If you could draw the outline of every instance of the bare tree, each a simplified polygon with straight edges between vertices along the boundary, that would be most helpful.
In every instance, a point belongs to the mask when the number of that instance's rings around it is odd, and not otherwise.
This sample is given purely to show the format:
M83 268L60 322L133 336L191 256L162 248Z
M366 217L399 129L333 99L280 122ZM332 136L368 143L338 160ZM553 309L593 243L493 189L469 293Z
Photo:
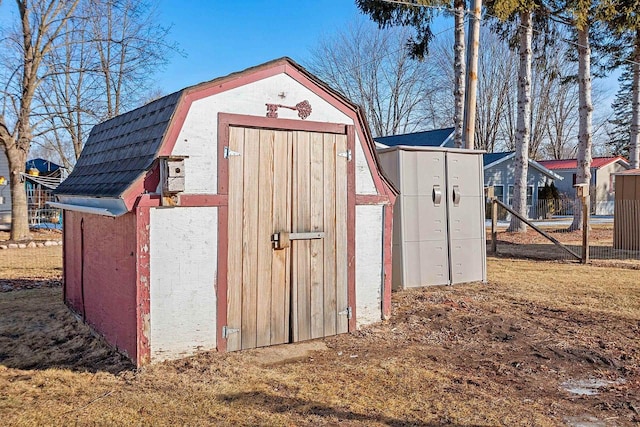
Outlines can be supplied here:
M531 97L532 39L533 30L531 9L518 11L520 24L518 28L519 46L518 44L519 54L518 88L517 103L518 107L515 152L514 190L513 199L513 209L523 217L527 217L527 186L529 151L529 146L531 138L531 107L532 101ZM508 231L517 232L526 232L526 224L514 215L511 219Z
M481 43L483 47L480 53L480 72L478 82L478 100L476 126L476 139L478 148L493 152L500 140L501 126L507 114L513 92L517 70L515 56L506 43L494 34L485 29L482 35Z
M92 39L91 47L96 51L99 61L96 65L96 75L104 95L102 99L104 103L102 119L111 118L136 105L149 91L151 81L149 77L166 64L168 52L177 50L176 45L168 42L169 28L158 24L156 6L147 1L129 0L92 0L87 3L88 30Z
M68 22L65 43L45 56L47 65L59 71L44 82L40 95L48 126L43 129L42 142L54 150L67 168L71 168L80 154L90 128L98 122L115 116L141 103L149 92L150 77L167 62L168 52L177 48L166 40L169 29L156 24L156 11L149 3L130 0L93 0L80 3L76 16Z
M577 165L576 184L590 185L591 179L592 143L592 125L593 105L591 97L591 50L589 40L589 33L590 25L586 15L588 11L584 9L580 11L584 14L585 18L576 22L577 37L578 45L578 74L579 96L579 123ZM582 229L582 216L581 201L578 200L574 214L574 218L572 223L568 229L572 230Z
M427 128L432 120L425 113L439 89L434 69L428 60L422 61L412 59L410 51L406 48L407 28L379 29L369 22L361 20L320 41L312 51L307 66L315 74L339 90L349 98L363 107L370 125L375 136L383 136L410 132Z
M18 27L10 36L3 52L4 65L3 75L5 79L3 87L4 102L0 111L0 145L7 155L10 171L10 185L12 201L12 225L10 238L14 240L22 240L29 237L29 229L27 215L27 202L25 190L21 177L33 139L33 133L36 126L32 121L35 94L42 82L53 70L43 69L43 58L64 39L63 34L67 22L71 17L80 0L16 0L20 22Z

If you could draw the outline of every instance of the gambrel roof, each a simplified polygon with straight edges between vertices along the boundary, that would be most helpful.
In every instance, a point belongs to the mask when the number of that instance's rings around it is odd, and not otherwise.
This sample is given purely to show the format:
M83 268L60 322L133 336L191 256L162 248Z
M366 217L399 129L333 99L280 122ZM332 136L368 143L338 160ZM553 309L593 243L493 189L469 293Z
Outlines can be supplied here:
M56 194L69 194L85 196L118 197L139 177L152 166L181 95L182 91L171 94L97 125L92 129L81 155L71 174L56 190Z
M172 124L179 121L176 117L190 102L189 97L196 93L206 94L213 89L231 87L238 82L246 81L245 76L252 75L260 76L269 70L280 69L286 72L287 67L291 67L304 76L310 82L325 91L342 105L354 112L364 134L363 144L368 145L374 164L377 168L377 176L392 197L398 192L380 169L374 146L362 109L289 58L282 58L206 82L191 86L151 102L141 107L96 125L92 130L79 159L71 174L57 189L55 194L59 196L88 198L123 199L127 190L132 190L153 167L155 161L167 147L167 136L171 132ZM128 202L127 209L132 209Z

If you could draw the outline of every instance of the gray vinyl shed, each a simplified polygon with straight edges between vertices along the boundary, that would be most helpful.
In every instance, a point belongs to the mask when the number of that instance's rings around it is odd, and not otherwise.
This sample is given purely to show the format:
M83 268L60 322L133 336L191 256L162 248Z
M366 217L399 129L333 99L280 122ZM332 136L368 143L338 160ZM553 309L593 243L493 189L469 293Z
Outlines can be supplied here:
M400 191L394 210L393 248L392 252L393 272L392 281L394 289L462 283L486 280L486 251L484 219L483 162L482 151L429 147L398 146L378 151L380 162L387 176Z

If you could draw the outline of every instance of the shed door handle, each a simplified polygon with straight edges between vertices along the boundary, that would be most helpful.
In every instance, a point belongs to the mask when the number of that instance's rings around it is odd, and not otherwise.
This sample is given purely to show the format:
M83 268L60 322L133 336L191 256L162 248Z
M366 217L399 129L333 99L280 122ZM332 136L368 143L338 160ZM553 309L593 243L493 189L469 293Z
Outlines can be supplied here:
M433 187L432 194L432 198L434 205L434 206L438 206L441 204L442 198L442 191L440 185L434 185Z
M458 206L460 202L461 198L461 196L460 189L458 185L455 185L454 184L452 194L453 192L453 200L454 206Z
M290 247L290 240L301 240L322 239L326 236L324 232L298 232L296 233L282 232L272 234L271 240L273 244L274 249L282 249Z

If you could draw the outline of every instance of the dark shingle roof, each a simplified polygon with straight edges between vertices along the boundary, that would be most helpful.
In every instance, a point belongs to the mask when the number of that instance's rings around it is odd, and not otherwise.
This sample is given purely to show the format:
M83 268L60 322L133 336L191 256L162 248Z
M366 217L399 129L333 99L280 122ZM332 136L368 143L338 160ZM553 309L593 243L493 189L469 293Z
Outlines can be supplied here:
M390 147L402 145L407 146L438 147L453 133L454 129L453 127L448 128L405 134L373 138L378 143L384 144Z
M149 103L141 107L99 124L93 128L77 163L69 177L56 189L56 194L109 197L118 197L143 173L148 170L154 160L181 95L182 90Z
M484 166L487 166L508 156L514 153L512 150L511 152L507 152L487 153L483 154L483 162Z

